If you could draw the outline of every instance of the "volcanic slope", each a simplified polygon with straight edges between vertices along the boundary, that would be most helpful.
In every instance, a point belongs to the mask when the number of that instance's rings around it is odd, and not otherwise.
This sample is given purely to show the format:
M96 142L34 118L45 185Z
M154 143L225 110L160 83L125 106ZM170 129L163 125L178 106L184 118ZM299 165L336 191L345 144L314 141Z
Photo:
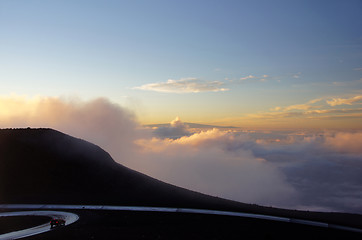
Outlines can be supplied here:
M38 203L61 204L91 204L114 205L151 206L205 208L221 208L228 205L235 206L240 204L211 197L167 184L130 169L115 162L110 155L99 147L83 140L75 138L51 129L2 129L0 133L0 203Z
M75 138L52 129L26 129L0 129L0 204L66 204L89 205L113 205L170 207L208 209L247 212L313 220L358 227L362 226L362 216L356 214L334 213L323 213L287 210L240 203L210 196L188 190L165 183L130 169L115 162L110 155L99 147L83 140Z

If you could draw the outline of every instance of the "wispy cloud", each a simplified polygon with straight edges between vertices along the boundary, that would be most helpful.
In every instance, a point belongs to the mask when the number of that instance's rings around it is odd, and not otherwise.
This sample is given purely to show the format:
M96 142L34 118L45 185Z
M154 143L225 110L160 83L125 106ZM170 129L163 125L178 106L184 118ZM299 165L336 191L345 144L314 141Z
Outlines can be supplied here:
M263 75L262 75L259 77L253 75L249 75L244 77L241 77L239 80L243 82L249 80L253 80L261 82L263 82L267 81L267 80L270 76L265 74Z
M165 82L153 83L143 85L138 87L133 87L135 89L160 92L171 93L192 93L207 92L211 92L228 91L229 89L224 87L225 83L221 81L207 81L196 78L181 78L183 79L176 80L170 79Z
M332 100L328 100L326 101L330 106L345 105L352 105L352 104L357 102L362 101L362 96L358 95L360 96L356 96L349 98L332 98Z
M245 77L241 77L240 80L242 81L250 79L255 79L258 77L251 75L249 75Z
M304 104L297 104L284 107L278 107L280 106L270 109L273 111L283 111L300 110L308 110L313 108L317 108L319 106L313 106L312 104L316 103L322 100L321 98L317 98L319 99L315 99L311 100Z
M322 114L339 113L362 113L362 108L359 108L355 109L330 109L320 110L316 110L306 111L305 114Z
M304 119L305 121L322 119L327 120L348 119L350 120L355 119L362 118L362 108L341 108L337 106L342 105L351 105L360 101L362 101L362 96L360 95L354 97L348 98L333 98L329 101L328 98L321 98L313 99L303 104L296 104L283 107L279 106L270 109L270 112L261 112L253 114L249 114L242 119L247 120L268 120L276 122L277 121L285 121L282 119L288 119L292 118L299 119ZM331 109L331 106L336 108Z
M343 81L335 81L331 84L327 84L330 85L337 87L346 87L344 86L355 87L353 86L360 85L362 82L362 78L358 79L360 80Z
M263 120L270 119L276 119L301 117L305 117L310 118L313 116L320 115L325 115L323 118L342 117L347 118L353 116L351 115L344 115L347 114L358 113L362 113L362 108L357 108L359 109L326 109L320 110L318 109L314 110L302 111L280 112L268 112L246 115L250 118L257 119L265 119ZM353 117L357 116L361 117L361 115L356 115ZM327 114L334 114L332 115L326 115ZM335 115L337 114L343 114L341 115ZM318 116L318 119L322 117Z
M299 72L295 74L291 77L298 79L300 78L302 73L300 72Z
M265 120L280 119L285 118L298 117L303 116L303 112L263 112L265 113L249 114L248 113L247 118L252 119L260 119Z
M324 99L320 98L317 98L319 99L313 99L307 102L310 104L313 104L322 100Z
M297 104L295 105L291 105L284 108L284 111L297 110L308 110L312 108L312 106L308 104Z

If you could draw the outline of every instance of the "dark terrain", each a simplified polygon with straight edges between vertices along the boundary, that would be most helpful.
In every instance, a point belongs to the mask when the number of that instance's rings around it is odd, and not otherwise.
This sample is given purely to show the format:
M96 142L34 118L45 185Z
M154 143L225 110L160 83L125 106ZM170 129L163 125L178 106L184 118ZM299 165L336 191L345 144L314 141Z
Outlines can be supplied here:
M0 217L0 234L2 234L14 231L22 230L22 229L34 227L48 222L51 220L49 217L39 216L36 217L32 216L11 216L7 217Z
M105 211L72 211L80 215L80 220L72 225L29 238L32 240L42 240L46 236L50 239L123 239L131 240L140 239L160 239L168 240L173 239L177 240L188 239L222 240L237 239L302 239L307 240L318 239L361 239L361 234L351 232L307 226L298 224L274 222L264 220L248 219L226 216L215 216L198 214L174 213L153 213Z
M240 203L209 196L167 184L132 170L113 161L109 154L91 143L72 137L51 129L2 129L0 133L0 204L59 204L148 206L188 208L209 209L246 212L311 220L362 228L362 216L357 214L311 212L287 210ZM346 239L361 238L361 234L288 223L278 223L270 221L194 214L167 213L144 213L82 210L78 212L80 216L80 220L72 225L65 227L37 236L31 237L33 239L67 239L75 238L80 239L120 239L236 239L242 236L254 239L294 239L298 238L319 239L324 236L333 239L337 239L341 236ZM295 237L289 236L291 231Z

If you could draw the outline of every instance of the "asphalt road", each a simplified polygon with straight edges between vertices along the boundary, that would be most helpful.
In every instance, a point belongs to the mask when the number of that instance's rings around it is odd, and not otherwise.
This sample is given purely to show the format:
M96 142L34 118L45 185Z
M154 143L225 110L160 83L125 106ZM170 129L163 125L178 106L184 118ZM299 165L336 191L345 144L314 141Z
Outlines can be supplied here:
M362 233L362 229L355 228L321 222L300 219L280 217L273 216L267 215L238 212L221 211L200 209L174 208L150 207L121 206L113 206L91 205L62 205L20 204L0 204L0 209L27 209L52 210L56 209L67 210L100 210L123 211L128 211L151 212L165 212L205 214L212 215L231 216L247 218L258 219L281 222L301 224L305 225L342 230L354 232ZM0 239L1 240L1 234Z
M19 216L47 216L51 218L60 218L66 220L65 225L68 225L73 223L79 219L78 215L77 215L73 213L57 211L22 211L20 212L6 212L0 213L0 217ZM12 232L0 235L0 240L13 239L18 239L38 234L51 230L50 225L50 223L46 223L35 227L30 228Z

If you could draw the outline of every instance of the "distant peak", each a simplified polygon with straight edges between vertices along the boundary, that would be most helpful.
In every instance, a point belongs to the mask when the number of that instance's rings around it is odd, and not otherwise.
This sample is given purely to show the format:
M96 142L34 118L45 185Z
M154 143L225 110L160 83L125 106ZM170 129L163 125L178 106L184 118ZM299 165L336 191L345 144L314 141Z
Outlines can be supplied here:
M170 122L170 124L172 127L176 127L183 126L184 124L181 120L179 116L178 115L175 119Z

